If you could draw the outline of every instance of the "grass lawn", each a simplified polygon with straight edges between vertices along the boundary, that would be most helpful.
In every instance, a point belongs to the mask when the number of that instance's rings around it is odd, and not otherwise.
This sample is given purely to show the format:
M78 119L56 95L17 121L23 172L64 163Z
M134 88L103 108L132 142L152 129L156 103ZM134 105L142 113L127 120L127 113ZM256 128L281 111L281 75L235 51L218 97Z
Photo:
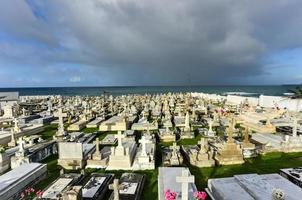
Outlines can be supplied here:
M200 168L188 165L192 174L195 176L195 182L198 189L203 191L207 184L207 180L210 178L229 177L238 174L257 173L259 174L276 173L282 168L298 167L302 167L302 153L281 153L271 153L259 156L251 159L247 159L245 163L240 165L219 166L210 168ZM158 168L157 170L135 171L135 173L141 173L146 175L146 180L142 200L157 199L158 196L157 189ZM47 163L48 171L48 178L40 183L37 188L42 189L46 187L60 175L60 169L57 165L57 156L53 156L44 160L43 163ZM161 156L161 147L170 145L173 143L157 143L156 160L156 168L162 165ZM88 175L94 172L103 173L114 173L116 177L120 177L122 173L127 171L110 171L91 169L86 170L87 175ZM200 140L200 136L195 137L197 138L191 139L178 140L177 143L182 145L195 144ZM53 131L56 132L55 126L49 125L42 137L48 138L52 138ZM116 132L103 132L96 135L102 140L107 134ZM85 132L95 132L95 129L84 129Z
M42 134L41 132L42 138L42 139L47 140L52 140L54 135L56 134L57 129L57 125L55 124L52 124L45 126L44 132Z

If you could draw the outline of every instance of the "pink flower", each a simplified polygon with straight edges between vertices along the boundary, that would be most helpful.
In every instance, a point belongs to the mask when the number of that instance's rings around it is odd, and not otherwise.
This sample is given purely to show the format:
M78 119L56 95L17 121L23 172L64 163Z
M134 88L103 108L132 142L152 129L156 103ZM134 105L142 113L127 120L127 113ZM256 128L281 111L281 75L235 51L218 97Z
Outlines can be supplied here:
M22 191L21 196L22 199L23 197L24 199L25 195Z
M193 193L195 194L192 196L194 196L196 200L204 200L208 197L207 196L206 192L202 191L203 192L198 191Z
M40 190L39 189L36 193L36 195L38 198L42 198L43 192Z
M164 194L165 198L165 200L175 200L177 195L176 192L172 192L168 189L169 190L166 190Z

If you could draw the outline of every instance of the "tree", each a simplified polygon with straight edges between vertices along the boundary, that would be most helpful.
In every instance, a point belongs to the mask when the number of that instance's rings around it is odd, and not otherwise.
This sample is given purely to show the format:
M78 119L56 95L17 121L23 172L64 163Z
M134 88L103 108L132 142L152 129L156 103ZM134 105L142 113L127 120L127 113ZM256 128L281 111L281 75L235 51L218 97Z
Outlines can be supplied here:
M302 86L297 86L296 89L290 90L288 90L292 93L289 97L290 99L294 99L297 100L297 106L296 111L299 112L300 101L302 100Z

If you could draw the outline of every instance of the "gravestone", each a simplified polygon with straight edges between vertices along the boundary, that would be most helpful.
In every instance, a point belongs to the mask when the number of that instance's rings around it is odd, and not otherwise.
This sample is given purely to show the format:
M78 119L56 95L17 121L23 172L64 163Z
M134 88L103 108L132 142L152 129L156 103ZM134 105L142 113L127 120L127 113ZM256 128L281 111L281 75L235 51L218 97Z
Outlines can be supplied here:
M228 128L228 138L226 143L224 144L223 145L221 150L220 148L215 156L215 159L218 163L220 165L225 165L240 164L244 163L242 151L239 145L238 145L234 143L233 134L233 128L232 126Z

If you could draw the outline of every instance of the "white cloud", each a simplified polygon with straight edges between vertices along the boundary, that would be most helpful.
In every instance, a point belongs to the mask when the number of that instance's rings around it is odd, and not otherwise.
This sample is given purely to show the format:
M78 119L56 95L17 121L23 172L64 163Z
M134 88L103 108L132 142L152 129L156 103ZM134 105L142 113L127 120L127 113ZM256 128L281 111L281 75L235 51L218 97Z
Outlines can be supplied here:
M76 83L81 82L81 77L79 76L74 76L70 78L69 81L73 83Z

